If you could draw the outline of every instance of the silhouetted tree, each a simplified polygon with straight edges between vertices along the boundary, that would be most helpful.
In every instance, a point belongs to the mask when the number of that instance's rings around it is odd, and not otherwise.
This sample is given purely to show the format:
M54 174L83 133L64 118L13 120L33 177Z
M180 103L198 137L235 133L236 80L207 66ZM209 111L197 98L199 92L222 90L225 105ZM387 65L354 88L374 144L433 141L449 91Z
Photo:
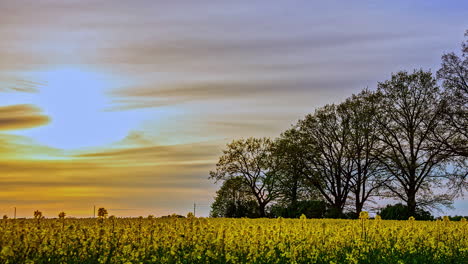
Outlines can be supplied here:
M66 213L64 212L60 212L58 215L59 219L64 219L66 215Z
M341 217L345 205L353 184L352 179L353 175L349 171L352 164L352 160L346 157L347 145L350 140L350 126L348 117L340 115L338 113L336 105L326 105L326 106L316 110L314 114L310 114L298 122L297 127L300 137L300 145L302 149L300 159L302 168L301 172L306 180L319 191L322 196L330 205L330 217Z
M98 211L98 217L101 218L106 218L108 214L107 210L104 208L99 208Z
M441 142L448 152L454 155L455 167L458 173L464 177L461 180L452 182L451 188L464 190L468 188L468 95L468 39L462 45L462 56L457 56L454 52L442 55L442 67L438 70L437 75L438 79L443 81L442 83L445 90L445 102L444 121L446 126L435 133L435 139ZM468 38L468 29L464 35Z
M283 196L292 199L287 208L293 208L293 204L297 202L298 195L300 190L317 190L331 206L327 213L329 217L340 217L344 207L349 198L354 201L356 215L362 211L364 205L383 183L387 177L381 172L382 167L375 156L380 153L382 147L378 140L376 124L376 114L379 98L377 94L365 90L358 95L354 95L339 105L328 105L307 116L294 127L286 131L275 142L275 157L280 165L278 171L283 192ZM306 197L306 200L316 199L317 195L313 197ZM315 189L306 188L311 184Z
M303 175L301 157L305 149L300 145L300 134L297 130L293 128L282 133L274 142L272 150L272 167L275 168L278 185L278 191L279 195L278 199L281 206L291 211L298 211L298 202L308 200L314 200L319 199L320 195L317 190L306 181ZM294 217L292 216L282 216L285 217Z
M391 179L386 185L391 194L406 202L410 215L414 215L418 206L448 205L454 197L448 194L437 195L432 192L436 187L441 186L442 180L450 178L451 174L447 173L445 166L449 157L445 152L441 144L433 141L431 137L443 124L443 110L440 91L431 73L420 70L412 73L401 72L394 74L390 80L378 84L378 91L382 96L379 107L378 118L379 139L386 149L378 157Z
M439 135L439 139L443 142L445 147L454 154L465 158L465 163L468 156L468 41L465 41L462 45L462 54L459 58L454 52L442 55L442 64L437 73L437 78L443 81L443 85L445 89L445 93L447 105L446 111L444 116L444 120L448 125L443 134ZM468 29L464 35L468 38Z
M245 140L236 140L227 145L227 149L225 149L216 166L216 170L210 172L210 178L215 179L216 181L229 179L235 177L241 177L245 185L249 187L252 195L254 196L258 204L258 208L260 217L266 217L265 207L278 196L278 187L277 178L274 171L271 166L271 155L272 141L267 138L249 138Z
M341 120L347 120L349 124L347 129L349 138L344 146L346 147L345 158L350 160L350 166L343 168L345 174L351 175L350 199L354 200L354 210L356 218L363 209L365 203L381 188L388 178L383 172L383 168L378 160L377 156L382 152L383 147L378 138L379 132L377 125L376 115L380 98L379 94L373 93L366 89L357 95L353 95L344 102L338 105L337 114L341 116Z
M233 177L224 181L220 189L216 193L216 197L214 202L211 207L210 217L234 217L232 218L245 217L253 218L259 216L258 212L258 208L255 197L252 194L249 186L245 184L241 177Z

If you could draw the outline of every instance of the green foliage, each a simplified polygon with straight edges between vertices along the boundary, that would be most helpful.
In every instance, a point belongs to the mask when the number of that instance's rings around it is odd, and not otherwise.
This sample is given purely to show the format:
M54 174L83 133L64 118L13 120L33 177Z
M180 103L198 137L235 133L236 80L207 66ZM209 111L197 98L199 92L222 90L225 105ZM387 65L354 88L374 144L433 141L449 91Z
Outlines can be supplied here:
M433 220L434 218L429 212L419 208L416 208L416 211L414 215L410 213L408 207L400 203L393 205L388 205L380 211L379 215L380 215L382 219L389 220L407 220L412 216L417 220Z
M270 216L272 217L295 218L299 218L302 214L309 219L314 218L323 218L326 214L327 210L327 206L326 202L322 201L310 200L304 201L299 201L293 205L285 205L277 204L273 205L270 209Z
M468 216L454 215L456 216L449 216L450 221L464 221L461 219L465 219L465 222L467 218L468 220Z
M235 140L226 146L222 156L220 157L215 170L210 172L210 178L216 181L225 181L234 178L239 178L243 186L247 186L247 192L254 197L258 207L258 214L262 217L266 216L266 206L272 201L277 198L279 194L278 189L279 184L277 175L274 166L272 166L272 146L273 142L267 138L252 138ZM237 201L233 204L237 207Z
M320 194L316 188L309 183L305 177L303 159L308 149L301 144L301 139L299 131L295 127L282 133L280 137L275 140L272 146L272 160L271 164L275 168L277 180L279 182L278 187L279 198L277 199L277 203L281 204L285 204L289 207L294 207L298 201L307 200L319 199Z
M226 211L223 217L234 218L248 217L249 218L256 218L260 216L258 212L258 206L256 202L254 201L246 201L244 202L238 201L234 202L230 202L227 207Z
M210 217L230 217L234 218L245 217L253 218L259 216L257 203L249 188L249 186L245 184L242 177L234 177L224 181L220 189L217 191L214 203L212 205L212 209L210 213Z

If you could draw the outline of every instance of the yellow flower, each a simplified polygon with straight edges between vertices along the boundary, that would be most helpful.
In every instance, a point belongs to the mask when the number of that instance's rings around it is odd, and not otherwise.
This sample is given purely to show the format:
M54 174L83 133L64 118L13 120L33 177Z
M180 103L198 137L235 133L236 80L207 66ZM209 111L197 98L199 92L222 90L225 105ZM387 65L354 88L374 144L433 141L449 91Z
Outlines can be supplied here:
M363 219L362 220L370 218L369 217L369 215L367 211L361 211L359 215L359 219Z

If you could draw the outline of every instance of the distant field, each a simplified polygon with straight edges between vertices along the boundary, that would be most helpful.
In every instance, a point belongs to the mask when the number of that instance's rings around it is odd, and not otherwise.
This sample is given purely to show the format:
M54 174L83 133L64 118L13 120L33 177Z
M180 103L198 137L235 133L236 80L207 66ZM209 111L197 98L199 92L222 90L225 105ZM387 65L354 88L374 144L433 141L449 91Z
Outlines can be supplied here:
M309 219L223 219L191 218L137 218L127 219L112 218L108 219L56 219L0 220L0 263L250 263L444 263L468 263L468 225L466 221L458 222L443 221L423 222L417 221L349 220Z

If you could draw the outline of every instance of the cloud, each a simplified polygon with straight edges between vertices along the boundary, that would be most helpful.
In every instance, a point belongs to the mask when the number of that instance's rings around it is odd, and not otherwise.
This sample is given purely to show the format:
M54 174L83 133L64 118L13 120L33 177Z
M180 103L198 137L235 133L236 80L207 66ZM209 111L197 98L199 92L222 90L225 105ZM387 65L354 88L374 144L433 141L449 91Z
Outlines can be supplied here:
M167 166L176 164L180 165L184 164L186 165L203 163L209 160L214 160L218 154L219 146L211 143L192 143L190 144L166 145L158 145L137 147L121 148L112 148L102 151L96 151L94 152L75 155L76 158L85 158L105 164L108 166L121 166L127 162L134 165L149 165L151 166L156 165Z
M328 93L335 92L342 94L341 89L351 87L356 89L361 87L358 81L349 76L343 76L343 79L335 79L328 78L327 74L323 74L315 80L307 80L300 76L274 76L264 79L260 78L242 80L236 79L210 80L187 82L181 82L148 86L132 86L120 88L109 93L112 100L113 105L109 110L120 110L142 108L160 107L196 101L202 101L205 103L218 103L225 100L248 101L254 99L260 104L264 102L278 101L278 97L284 96L295 97L299 95L306 96L319 96L324 90Z
M146 133L143 132L145 131L130 131L126 137L116 144L124 146L133 146L137 145L144 146L153 145L154 143L152 139L148 137Z
M266 94L270 95L276 91L281 91L281 83L274 83L271 81L262 81L254 80L250 82L246 81L226 80L219 81L214 80L212 81L197 81L184 83L161 85L163 87L153 86L133 87L123 88L115 91L110 94L112 96L114 104L114 109L127 108L140 108L157 107L182 103L185 102L205 100L219 100L227 98L234 98L241 99L246 96L254 96L260 94Z
M22 104L24 105L16 105L6 106L0 107L0 130L14 130L30 128L45 125L50 121L48 117L40 113L40 109L37 108L32 105Z
M259 69L274 64L293 66L318 57L318 59L324 59L326 54L334 55L329 51L350 49L363 51L365 47L406 40L414 39L414 32L397 33L385 32L343 32L339 34L333 34L312 28L304 32L298 32L296 28L284 28L290 31L280 34L273 30L262 30L263 25L256 24L252 21L246 21L234 24L222 20L215 25L197 21L203 35L198 32L179 30L173 26L174 34L167 35L163 40L157 35L145 36L145 41L127 39L116 45L108 46L104 45L100 46L99 61L113 64L152 65L157 68L159 64L167 70L188 69L192 71L210 71L215 72L231 70L238 72L244 72L251 68ZM241 27L246 28L242 33L233 33ZM233 31L226 30L231 27Z
M15 170L21 167L24 167L23 170L28 170L41 169L40 163L44 159L49 160L58 159L62 159L67 158L64 152L61 150L42 145L27 137L15 135L0 133L0 161L6 161L37 160L38 165L36 169L34 165L30 167L27 166L14 167ZM7 170L9 166L5 163L2 167L3 170ZM44 166L45 169L48 166Z
M43 210L47 217L56 216L59 211L64 210L71 216L88 216L93 213L89 209L94 204L108 208L129 208L133 210L115 210L112 214L121 215L150 214L161 215L177 212L186 214L186 206L191 207L193 201L208 203L215 188L208 179L208 173L213 167L220 152L219 145L213 142L202 142L189 144L157 145L140 131L133 131L120 142L92 150L82 150L78 153L68 153L38 145L27 138L13 135L0 134L0 166L2 170L0 181L5 189L0 195L0 207L5 208L14 206L18 207L18 216L30 216L35 209Z
M37 93L41 87L47 86L47 82L40 82L34 81L18 78L12 78L11 76L7 76L5 77L0 74L0 81L1 85L0 88L0 92L14 92L33 93Z

